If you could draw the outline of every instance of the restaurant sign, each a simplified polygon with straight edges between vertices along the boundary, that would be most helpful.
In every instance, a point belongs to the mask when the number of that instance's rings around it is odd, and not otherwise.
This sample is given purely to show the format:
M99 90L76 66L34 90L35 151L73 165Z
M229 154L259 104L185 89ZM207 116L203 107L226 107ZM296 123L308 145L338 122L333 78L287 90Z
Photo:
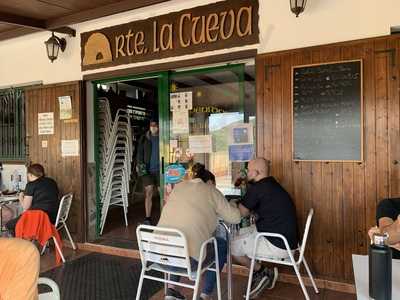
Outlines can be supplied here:
M221 49L254 44L259 43L258 11L259 5L257 0L245 0L239 1L229 0L176 12L147 19L87 32L81 34L81 62L82 70L86 70L131 63Z

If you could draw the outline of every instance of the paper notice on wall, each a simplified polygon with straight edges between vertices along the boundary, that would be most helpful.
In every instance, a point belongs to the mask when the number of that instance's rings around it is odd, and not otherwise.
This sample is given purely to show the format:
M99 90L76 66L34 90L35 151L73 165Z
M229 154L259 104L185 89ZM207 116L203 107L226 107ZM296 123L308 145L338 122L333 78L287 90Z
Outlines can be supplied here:
M38 113L38 135L50 135L54 134L54 113L52 112L48 112L46 113Z
M172 133L175 134L188 134L189 132L189 113L186 109L186 111L174 111L172 117L173 121L172 128Z
M59 103L60 116L60 120L72 119L72 106L71 97L69 96L60 96L62 97L58 97Z
M253 144L253 125L248 123L244 123L242 124L236 125L232 127L231 132L231 144Z
M64 157L79 156L79 140L61 140L61 156Z
M230 161L239 162L245 162L249 161L253 158L254 154L254 148L253 144L239 144L237 145L229 145L229 159Z
M210 135L192 135L194 136L189 136L189 146L190 152L194 154L197 153L212 153L212 136Z
M170 93L170 109L172 112L181 111L187 111L192 109L192 92L190 91L188 92L184 92Z
M170 148L173 149L177 148L178 146L178 140L174 139L170 140Z

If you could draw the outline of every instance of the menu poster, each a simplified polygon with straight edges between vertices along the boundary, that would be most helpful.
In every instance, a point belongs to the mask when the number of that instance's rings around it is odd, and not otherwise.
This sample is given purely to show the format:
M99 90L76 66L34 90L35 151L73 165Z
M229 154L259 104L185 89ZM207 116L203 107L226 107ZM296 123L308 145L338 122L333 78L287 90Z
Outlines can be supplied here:
M72 107L71 96L60 96L62 97L58 97L59 103L60 116L60 120L72 119Z
M229 159L230 161L241 162L245 162L249 161L253 158L254 154L254 148L253 144L239 144L237 145L229 145Z
M79 156L79 142L76 138L75 140L62 140L61 143L61 156L64 157Z
M210 135L191 135L193 136L189 136L189 147L190 151L192 154L199 153L212 153L212 136Z
M172 133L175 134L188 134L189 132L189 113L186 109L186 111L174 111L172 117L173 121L172 128Z
M231 132L231 144L253 144L253 128L252 124L246 123L242 124L233 126Z
M189 91L188 92L184 92L170 93L170 110L174 112L179 111L187 111L192 109L192 93L193 92Z
M52 112L47 112L45 113L38 113L38 135L50 135L54 134L54 113Z

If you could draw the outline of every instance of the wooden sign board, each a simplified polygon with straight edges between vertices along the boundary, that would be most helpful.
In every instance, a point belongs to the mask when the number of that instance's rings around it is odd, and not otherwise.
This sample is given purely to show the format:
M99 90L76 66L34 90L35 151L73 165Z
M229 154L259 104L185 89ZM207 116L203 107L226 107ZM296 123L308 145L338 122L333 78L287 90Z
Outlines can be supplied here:
M81 64L82 70L87 70L177 56L215 50L254 44L259 42L258 12L259 8L258 0L250 0L234 1L230 0L193 8L147 19L87 32L81 34Z
M363 161L363 127L362 60L354 60L312 65L296 66L292 68L292 96L293 144L293 160L332 161Z

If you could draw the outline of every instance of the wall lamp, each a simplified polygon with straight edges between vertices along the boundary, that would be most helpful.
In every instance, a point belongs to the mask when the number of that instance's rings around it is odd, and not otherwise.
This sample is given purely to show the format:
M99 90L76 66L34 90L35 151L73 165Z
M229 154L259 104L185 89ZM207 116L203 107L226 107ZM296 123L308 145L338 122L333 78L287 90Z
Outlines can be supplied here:
M54 35L54 32L52 32L52 36L45 42L46 47L47 55L52 64L54 60L57 59L60 48L63 53L64 51L67 43L65 38L60 38Z
M291 10L298 18L299 14L303 12L305 8L307 1L308 0L290 0L290 4Z

